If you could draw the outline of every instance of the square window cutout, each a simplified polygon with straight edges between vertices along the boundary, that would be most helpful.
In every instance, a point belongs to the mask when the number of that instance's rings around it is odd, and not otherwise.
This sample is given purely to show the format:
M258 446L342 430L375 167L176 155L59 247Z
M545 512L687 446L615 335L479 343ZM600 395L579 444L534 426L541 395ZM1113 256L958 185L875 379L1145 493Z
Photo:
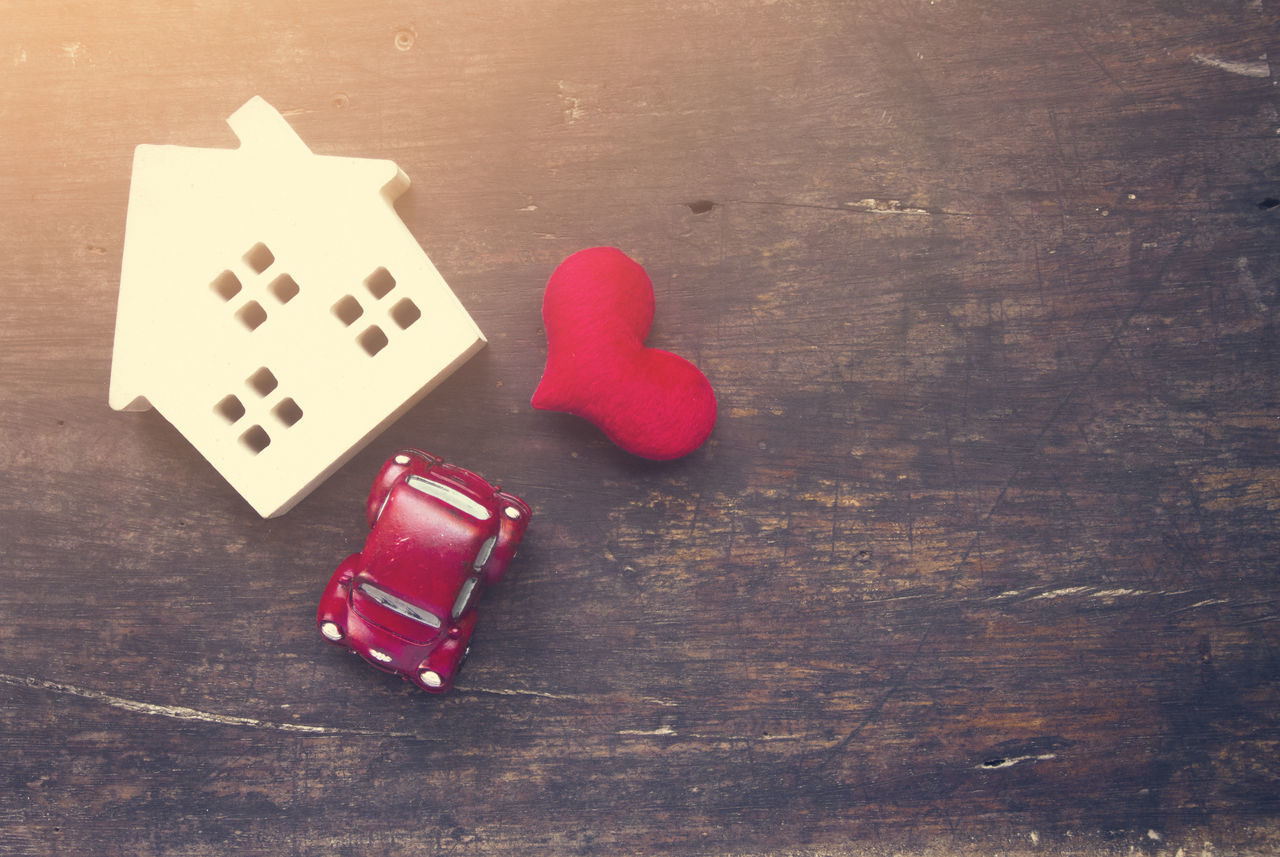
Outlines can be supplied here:
M228 395L215 405L214 410L229 423L233 424L245 415L246 410L239 398L234 395Z
M360 345L370 356L374 356L387 346L389 341L383 331L374 324L360 334L357 339Z
M235 315L245 327L250 331L254 331L267 320L267 315L265 309L256 301L250 299Z
M229 301L241 291L242 286L240 281L231 270L225 270L214 279L210 285L213 291L224 301Z
M286 304L299 294L300 289L297 283L288 273L282 274L272 281L268 288L275 298L282 304Z
M381 299L395 287L396 281L385 267L379 267L365 279L365 284L370 293L377 299Z
M406 329L420 319L422 314L420 310L410 298L404 298L393 306L390 312L391 317L401 329Z
M274 255L265 244L259 242L243 255L243 259L255 273L261 273L267 269L275 260Z
M264 366L253 373L246 381L249 386L261 396L265 397L275 390L278 385L278 381L272 372Z
M281 423L287 427L292 427L300 421L303 415L303 411L292 398L285 398L278 403L272 410Z
M357 300L352 295L346 295L334 304L331 309L333 313L345 326L349 326L363 315L363 309Z
M240 442L254 454L258 454L265 450L270 444L270 437L262 427L258 425L254 425L240 436Z

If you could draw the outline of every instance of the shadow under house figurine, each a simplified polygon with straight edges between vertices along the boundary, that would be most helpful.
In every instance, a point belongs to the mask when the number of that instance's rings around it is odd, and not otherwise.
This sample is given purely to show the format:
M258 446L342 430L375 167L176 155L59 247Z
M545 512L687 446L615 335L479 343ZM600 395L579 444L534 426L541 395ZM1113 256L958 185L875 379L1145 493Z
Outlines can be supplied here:
M317 613L317 626L324 639L353 651L379 670L395 673L430 693L450 690L467 651L478 616L476 606L484 589L501 580L528 526L532 511L524 501L487 482L483 477L418 450L403 450L384 463L367 498L366 515L371 528L362 551L345 558L326 586Z
M574 253L553 272L545 289L542 312L548 343L547 365L530 403L534 408L572 413L595 423L618 447L638 456L658 460L676 459L697 449L708 437L716 421L716 397L710 382L696 366L674 353L644 346L654 315L654 288L643 267L614 247L596 247Z
M264 518L287 511L485 344L484 337L397 214L393 202L410 185L407 176L391 161L315 155L267 102L255 96L227 120L242 144L234 150L141 144L135 151L126 228L109 397L114 409L142 410L154 405Z

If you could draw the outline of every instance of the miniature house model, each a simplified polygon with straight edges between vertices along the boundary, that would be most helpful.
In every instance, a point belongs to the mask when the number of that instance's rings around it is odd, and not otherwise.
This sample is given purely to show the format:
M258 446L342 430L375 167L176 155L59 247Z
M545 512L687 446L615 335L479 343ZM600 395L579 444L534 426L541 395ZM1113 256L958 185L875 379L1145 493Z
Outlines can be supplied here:
M255 96L227 120L242 144L233 150L143 144L136 149L130 191L109 398L115 410L158 409L263 517L284 513L485 344L484 337L396 213L392 203L409 185L408 177L391 161L314 155L273 107Z

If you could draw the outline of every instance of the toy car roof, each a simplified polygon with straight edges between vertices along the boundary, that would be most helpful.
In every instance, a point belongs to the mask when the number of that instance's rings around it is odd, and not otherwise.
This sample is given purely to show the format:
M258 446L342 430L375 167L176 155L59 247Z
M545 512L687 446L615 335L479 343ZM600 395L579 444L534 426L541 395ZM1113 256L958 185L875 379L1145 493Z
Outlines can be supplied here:
M493 499L483 502L443 480L409 474L394 484L381 514L368 538L363 552L366 560L365 572L371 578L448 619L462 583L473 574L476 559L487 540L496 536L498 527Z

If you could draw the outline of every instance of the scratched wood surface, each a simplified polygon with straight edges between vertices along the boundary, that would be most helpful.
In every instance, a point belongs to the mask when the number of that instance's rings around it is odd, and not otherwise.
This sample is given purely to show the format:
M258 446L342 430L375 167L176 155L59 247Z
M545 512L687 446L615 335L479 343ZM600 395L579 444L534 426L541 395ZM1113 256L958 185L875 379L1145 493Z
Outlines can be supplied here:
M249 3L8 0L0 4L0 587L0 853L40 855L402 855L1038 853L1262 854L1280 846L1280 650L1278 644L1280 150L1274 2L759 0ZM255 93L279 107L316 152L395 159L415 183L398 210L490 339L489 347L288 515L263 522L159 416L110 412L106 396L131 157L137 143L234 146L224 118ZM412 443L479 470L527 498L537 513L514 575L487 598L471 659L454 694L431 698L321 643L312 624L317 595L337 561L362 543L362 498L381 459ZM585 423L528 407L545 352L538 307L545 278L573 250L616 244L648 267L658 295L653 344L689 356L717 385L721 418L709 443L686 460L657 465L623 455Z

